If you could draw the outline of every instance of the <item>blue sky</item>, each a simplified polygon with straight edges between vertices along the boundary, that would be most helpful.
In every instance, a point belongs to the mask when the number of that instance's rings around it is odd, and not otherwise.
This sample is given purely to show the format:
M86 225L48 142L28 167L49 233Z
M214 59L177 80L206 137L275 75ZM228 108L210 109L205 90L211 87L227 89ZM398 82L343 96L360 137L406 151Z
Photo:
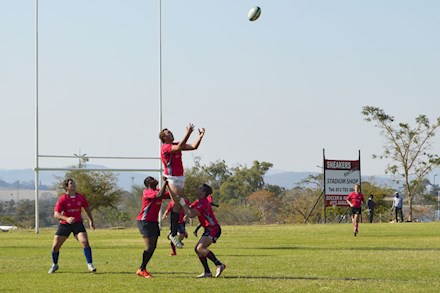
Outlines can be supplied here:
M362 106L370 105L382 108L401 122L412 122L420 114L426 114L432 121L439 116L440 32L440 1L374 0L370 1L336 0L296 1L292 0L264 1L233 0L213 1L191 0L186 1L162 0L163 108L163 126L172 130L177 138L183 137L187 123L206 128L206 136L199 150L184 155L184 164L191 167L194 155L202 158L202 164L224 159L229 165L249 165L255 160L271 162L276 170L299 171L319 171L324 147L328 159L356 159L360 149L363 175L381 175L386 165L384 161L370 159L371 155L381 153L383 140L374 126L364 121L361 114ZM159 156L159 86L158 1L124 0L39 0L39 74L40 154L69 155L80 152L93 156ZM35 164L35 0L0 1L0 96L2 103L0 168L32 168ZM158 162L92 160L92 164L101 164L117 168L156 168ZM247 13L255 4L262 8L261 18L254 22L247 21ZM42 159L39 166L64 166L77 162ZM439 152L440 138L434 139L433 152Z

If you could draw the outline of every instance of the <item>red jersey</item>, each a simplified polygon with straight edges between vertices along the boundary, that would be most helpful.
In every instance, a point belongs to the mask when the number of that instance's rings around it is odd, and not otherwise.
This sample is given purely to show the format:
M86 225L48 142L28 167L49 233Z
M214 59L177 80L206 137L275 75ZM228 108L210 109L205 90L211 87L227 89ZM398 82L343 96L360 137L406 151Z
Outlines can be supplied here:
M170 201L166 209L165 213L167 214L171 211L175 204L174 201ZM181 209L179 217L178 224L182 224L184 221L184 211L185 210ZM187 205L190 205L189 201L186 199L184 199Z
M180 151L171 154L171 150L172 146L177 144L178 143L173 143L171 144L162 144L161 149L161 159L164 167L164 171L165 175L176 176L183 176L184 172L184 170L182 160L182 152Z
M352 192L352 194L351 192L347 198L348 201L351 202L354 208L360 208L363 201L364 201L364 197L362 193L358 193Z
M158 191L159 193L159 189L155 190L146 188L143 192L142 201L142 208L137 217L137 220L144 220L150 222L158 222L158 217L162 202L162 198L156 198Z
M60 197L55 206L54 211L58 212L67 217L74 217L76 222L81 222L82 218L81 214L82 212L82 208L87 208L89 205L85 197L78 193L73 197L68 195L64 193ZM61 224L67 224L67 222L63 220L59 220Z
M218 225L218 221L215 217L211 204L207 198L202 198L204 199L197 199L193 204L192 202L191 207L199 212L199 214L198 218L202 227L207 227L211 226Z

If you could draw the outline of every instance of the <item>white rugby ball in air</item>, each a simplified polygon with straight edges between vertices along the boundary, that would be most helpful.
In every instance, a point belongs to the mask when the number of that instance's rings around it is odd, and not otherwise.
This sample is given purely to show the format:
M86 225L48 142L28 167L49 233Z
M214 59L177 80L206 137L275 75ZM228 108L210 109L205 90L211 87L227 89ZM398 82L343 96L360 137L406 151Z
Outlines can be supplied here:
M251 9L248 13L248 18L250 21L254 21L258 19L260 17L261 13L261 8L257 6L256 6L252 8Z

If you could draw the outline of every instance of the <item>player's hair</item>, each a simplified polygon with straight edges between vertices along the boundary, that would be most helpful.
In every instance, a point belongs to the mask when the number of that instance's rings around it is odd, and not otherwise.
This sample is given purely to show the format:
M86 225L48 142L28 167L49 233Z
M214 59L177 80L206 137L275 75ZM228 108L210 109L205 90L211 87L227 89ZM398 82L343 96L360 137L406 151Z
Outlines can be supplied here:
M155 179L151 176L147 176L149 177L145 178L144 183L145 187L151 187L151 183L154 182Z
M67 186L68 188L69 181L73 181L73 182L75 181L71 178L67 178L69 179L65 179L62 184L63 189L66 191L67 191Z
M208 195L212 194L212 189L209 185L205 184L201 184L203 185L201 186L203 190L205 193L205 197L210 196Z
M163 144L165 142L165 138L166 134L165 131L170 131L166 128L164 128L161 132L160 130L159 137L160 139Z

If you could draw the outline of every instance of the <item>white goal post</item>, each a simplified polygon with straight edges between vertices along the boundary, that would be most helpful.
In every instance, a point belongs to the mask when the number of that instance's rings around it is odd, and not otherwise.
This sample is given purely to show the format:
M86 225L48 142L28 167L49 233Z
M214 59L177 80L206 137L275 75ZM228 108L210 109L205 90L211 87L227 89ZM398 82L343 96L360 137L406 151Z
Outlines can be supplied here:
M39 206L38 202L39 198L39 172L44 171L61 171L78 170L78 168L66 168L40 167L40 158L55 158L59 159L74 158L97 159L113 159L136 160L158 160L159 164L159 168L148 169L122 168L110 168L92 169L82 168L81 171L103 171L126 172L159 172L159 180L161 185L162 178L160 174L162 174L163 168L159 157L132 157L116 156L112 157L76 155L72 156L56 155L41 155L39 152L39 0L35 0L35 165L34 169L35 199L35 233L39 233ZM159 80L159 131L162 130L163 105L162 96L163 91L162 86L162 0L158 0L158 56L159 66L158 70ZM160 222L161 215L159 215L159 220ZM159 149L161 144L159 141Z

